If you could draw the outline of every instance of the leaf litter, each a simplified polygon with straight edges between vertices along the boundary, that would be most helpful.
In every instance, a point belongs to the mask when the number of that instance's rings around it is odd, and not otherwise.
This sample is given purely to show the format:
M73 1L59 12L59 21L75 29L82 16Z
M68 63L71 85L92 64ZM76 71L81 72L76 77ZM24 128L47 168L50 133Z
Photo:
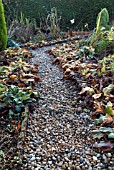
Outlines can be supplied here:
M70 38L70 40L66 39L65 42L58 40L55 42L41 42L41 44L36 44L28 43L25 45L26 47L34 50L39 46L46 46L58 43L64 43L57 45L52 49L47 52L55 57L53 64L58 63L61 67L63 69L64 77L68 79L73 80L78 88L79 88L79 92L77 97L77 101L84 101L81 103L82 107L93 108L91 117L97 118L94 121L99 125L99 129L93 130L93 137L104 140L98 143L93 146L100 151L109 151L113 150L114 146L114 129L113 131L114 123L114 109L113 105L114 99L113 97L114 93L113 77L114 67L113 68L114 59L113 55L107 55L107 58L97 58L94 54L94 48L90 47L79 48L79 41ZM20 125L27 126L26 122L22 122L24 115L19 114L21 110L24 114L23 106L18 106L14 107L15 103L9 104L10 102L4 105L3 100L5 97L5 91L12 87L13 89L17 88L17 90L24 89L24 95L26 92L28 99L23 97L23 101L29 100L30 95L34 98L40 97L40 94L35 91L34 88L37 84L37 81L43 81L37 75L38 69L38 65L30 65L31 53L25 48L17 48L15 49L9 49L1 53L0 64L0 92L4 93L0 95L0 106L2 112L0 113L1 139L2 137L0 152L0 158L2 161L4 166L7 167L10 165L13 167L16 162L18 167L22 165L22 161L19 156L19 151L17 146L20 141L19 133L23 127ZM34 103L30 101L26 104L29 105L29 111L33 111L33 106L29 103ZM13 99L19 103L20 101L14 97ZM56 104L54 107L55 108L59 107ZM15 117L15 110L17 114ZM27 130L24 127L25 132ZM8 118L10 114L10 119ZM30 94L28 92L29 90Z
M3 169L7 169L8 167L13 168L20 168L22 161L21 156L19 148L20 145L24 145L24 141L26 134L27 124L29 112L31 112L32 113L35 107L35 103L37 105L39 96L40 98L40 94L35 90L35 86L37 86L37 82L42 80L37 76L38 70L38 64L34 65L30 63L31 55L31 54L27 49L23 47L23 48L18 47L16 48L10 48L0 53L0 139L1 137L0 144L0 161L1 163L0 168Z
M93 137L99 140L103 140L104 143L99 143L95 145L95 147L102 151L110 151L114 149L114 66L113 68L114 59L113 55L108 52L107 53L105 58L103 53L101 56L95 55L93 47L80 46L80 41L74 40L69 42L54 46L51 50L48 51L50 55L54 56L53 64L59 64L60 66L63 70L63 74L64 78L68 79L75 82L75 83L78 88L79 92L77 97L77 101L84 101L80 104L83 105L80 107L85 107L90 109L92 112L91 117L94 118L96 126L96 130L93 130ZM101 128L105 128L104 130Z

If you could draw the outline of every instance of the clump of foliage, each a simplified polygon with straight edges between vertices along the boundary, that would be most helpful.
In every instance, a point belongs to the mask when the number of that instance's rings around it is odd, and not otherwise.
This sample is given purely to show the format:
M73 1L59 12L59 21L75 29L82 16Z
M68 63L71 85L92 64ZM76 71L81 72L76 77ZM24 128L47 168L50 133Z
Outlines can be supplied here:
M21 117L21 114L23 119L24 114L23 116L22 113L23 115L25 111L25 107L28 103L28 105L33 102L36 101L33 97L34 96L38 97L36 93L31 90L26 90L26 88L25 87L21 88L17 86L13 85L8 85L10 86L3 85L1 82L0 86L1 92L0 91L1 109L1 113L3 113L3 111L7 111L5 112L8 113L8 117L12 119Z
M3 5L2 0L0 0L0 51L4 50L6 48L7 44L7 29L5 19L4 13L4 9Z
M41 19L40 25L40 29L44 31L48 36L49 33L52 38L57 38L59 36L60 30L60 23L61 17L58 17L57 10L54 6L52 9L51 7L51 12L47 15L46 19L42 18Z
M31 57L30 53L25 49L21 50L21 48L18 48L14 50L12 49L6 50L4 53L3 51L4 57L1 57L0 62L1 62L0 73L0 117L8 114L10 117L13 116L15 117L16 114L16 117L18 113L20 114L25 110L25 106L31 107L30 104L31 103L37 100L35 99L40 95L32 89L34 83L35 86L35 81L40 79L39 78L37 75L34 74L39 70L35 66L31 65L26 61L24 61L25 59ZM11 57L6 57L9 56Z
M5 50L0 53L0 107L0 130L1 138L0 159L2 164L1 164L0 168L3 169L7 169L10 167L14 167L14 163L15 163L19 164L16 166L20 167L22 165L22 161L21 152L18 148L23 145L25 141L25 137L28 123L28 118L29 114L33 113L34 110L40 95L35 89L35 85L38 80L39 82L39 77L36 75L38 71L38 65L34 65L30 64L30 58L32 57L30 53L27 49L18 47L15 48L9 48ZM7 143L7 148L6 146Z
M109 24L109 14L106 8L105 8L103 9L102 9L100 13L98 15L96 24L96 28L93 32L92 36L87 40L87 43L94 48L95 48L95 52L98 54L99 52L100 54L104 52L105 50L106 52L107 47L111 46L109 45L114 45L113 41L114 39L114 34L113 25L112 28Z
M113 72L114 74L114 51L112 51L114 37L114 33L113 27L110 27L108 23L109 19L108 11L104 8L99 14L97 20L97 25L95 30L90 38L86 40L76 41L69 42L60 46L55 46L50 53L55 56L54 63L59 63L63 69L64 73L64 77L72 80L76 82L76 86L80 92L78 94L77 99L77 103L80 102L82 107L86 108L85 107L89 108L92 112L91 117L95 119L95 124L98 125L97 129L92 131L94 138L97 138L97 142L101 139L103 142L96 143L95 148L99 149L99 151L109 151L113 150L114 146L114 104L113 106L114 100L114 82L113 84L114 77ZM106 33L106 39L104 36ZM105 56L103 55L105 51Z
M58 19L57 10L54 6L51 10L51 12L48 16L47 20L49 20L49 25L50 31L52 35L52 37L56 38L60 32L59 20L61 19Z
M18 41L19 42L25 43L30 41L34 36L37 31L36 21L34 19L32 20L28 19L30 18L25 18L23 13L21 11L20 17L19 17L15 20L12 21L8 31L8 34L9 38L13 38L13 39Z

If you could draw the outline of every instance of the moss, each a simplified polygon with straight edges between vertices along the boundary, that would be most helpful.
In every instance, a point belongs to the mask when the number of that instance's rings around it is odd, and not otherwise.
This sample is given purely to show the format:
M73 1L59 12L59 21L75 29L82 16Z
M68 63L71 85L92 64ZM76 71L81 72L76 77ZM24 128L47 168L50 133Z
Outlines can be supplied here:
M7 31L5 19L4 14L4 9L3 5L2 0L0 0L0 51L4 50L6 48L7 44Z

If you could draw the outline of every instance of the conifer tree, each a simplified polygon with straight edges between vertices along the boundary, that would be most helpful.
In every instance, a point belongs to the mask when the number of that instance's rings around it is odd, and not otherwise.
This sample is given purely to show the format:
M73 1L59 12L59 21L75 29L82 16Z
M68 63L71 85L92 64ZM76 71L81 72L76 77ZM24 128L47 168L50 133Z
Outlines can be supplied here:
M3 5L2 0L0 0L0 51L4 50L6 48L7 44L7 29L5 19L4 13L4 9Z

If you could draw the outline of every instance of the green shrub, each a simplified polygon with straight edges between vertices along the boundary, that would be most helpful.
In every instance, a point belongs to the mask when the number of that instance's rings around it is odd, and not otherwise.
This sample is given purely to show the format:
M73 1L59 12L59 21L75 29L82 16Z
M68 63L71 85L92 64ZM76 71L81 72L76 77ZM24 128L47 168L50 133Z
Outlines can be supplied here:
M114 36L113 25L112 28L109 24L109 14L106 8L103 8L99 13L97 19L96 26L95 30L94 30L92 35L88 40L89 46L93 46L91 47L95 48L95 52L100 53L104 53L102 52L106 51L107 47L114 45Z
M0 0L0 51L4 50L6 48L7 44L7 31L5 19L4 14L4 9L3 5L2 0Z

